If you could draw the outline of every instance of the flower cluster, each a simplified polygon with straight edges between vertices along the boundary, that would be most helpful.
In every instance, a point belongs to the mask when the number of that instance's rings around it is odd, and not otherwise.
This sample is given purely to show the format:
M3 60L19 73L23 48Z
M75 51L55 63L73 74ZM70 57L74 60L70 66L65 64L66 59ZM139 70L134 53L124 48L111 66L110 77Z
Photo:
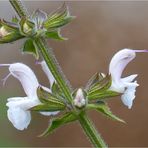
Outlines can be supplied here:
M139 85L135 79L138 74L134 74L123 78L122 74L125 68L136 56L136 52L148 52L148 50L141 50L123 49L117 52L113 57L109 65L109 69L107 74L101 73L97 73L91 77L86 86L73 90L68 84L66 78L64 79L56 60L50 48L47 47L46 39L51 38L49 39L65 40L66 38L62 37L60 33L60 29L71 21L74 17L70 15L67 7L65 4L54 12L48 15L44 12L38 9L32 15L28 15L20 1L16 0L10 0L11 4L20 18L14 17L11 22L0 19L0 44L10 43L20 39L25 39L22 49L22 53L29 53L34 55L37 60L40 56L44 61L38 63L48 78L50 83L49 87L42 86L38 81L33 71L26 65L22 63L0 64L0 67L4 66L8 67L9 73L3 81L4 85L10 75L19 80L25 92L26 96L22 97L14 97L8 98L6 106L8 107L7 114L9 120L17 130L23 130L27 128L31 121L31 112L37 112L44 116L50 116L50 121L48 127L41 135L42 137L51 133L56 129L64 125L78 120L86 134L95 147L107 147L105 143L93 126L87 115L87 111L94 110L114 120L125 123L124 121L112 113L107 103L108 98L113 98L119 95L124 105L131 109L135 98L136 89Z
M8 98L7 106L8 108L7 114L10 121L18 130L23 130L28 127L31 120L31 115L30 111L32 110L40 112L43 115L48 116L52 115L52 116L56 115L61 111L66 109L72 110L75 106L78 110L85 109L96 109L100 111L102 109L105 114L110 117L119 121L124 121L116 117L112 114L104 103L104 98L112 97L117 96L121 94L121 99L124 104L130 108L132 107L133 101L135 97L136 87L138 86L137 81L133 80L138 76L135 74L122 78L122 73L127 64L131 61L136 57L136 52L148 52L145 50L141 50L123 49L116 53L113 57L110 63L109 68L109 75L102 74L104 73L94 75L85 88L80 88L72 93L74 98L73 103L73 108L65 101L62 93L58 87L54 78L52 74L46 65L45 61L39 62L43 71L44 71L49 80L50 86L49 88L42 86L38 81L33 71L26 65L21 63L5 64L1 64L0 66L8 66L10 74L7 76L11 75L20 81L23 88L27 96L25 97L18 97ZM71 115L70 121L76 120L76 115ZM96 103L94 104L90 101L95 101ZM66 111L66 117L68 112Z

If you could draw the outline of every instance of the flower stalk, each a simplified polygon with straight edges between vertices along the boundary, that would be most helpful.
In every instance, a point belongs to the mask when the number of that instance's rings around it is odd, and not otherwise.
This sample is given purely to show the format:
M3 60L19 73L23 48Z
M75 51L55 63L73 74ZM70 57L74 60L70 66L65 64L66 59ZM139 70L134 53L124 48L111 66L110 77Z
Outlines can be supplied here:
M93 125L93 123L91 122L86 114L87 113L82 112L79 117L79 121L82 127L85 132L85 134L90 138L88 139L92 142L95 147L101 147L106 148L107 146L101 136L98 132Z
M45 39L40 37L41 38L36 38L34 41L34 43L40 52L47 65L54 77L56 81L60 87L64 94L68 102L72 105L73 98L71 94L71 89L66 80L61 73L61 69L60 68L57 64L56 60L53 54L49 48L47 46ZM83 112L78 115L79 116L78 119L81 125L81 126L91 142L95 147L107 147L105 143L102 139L100 135L95 128L92 123L87 116L85 112ZM9 0L11 4L19 16L20 18L24 16L27 16L27 11L23 5L22 4L20 0ZM75 112L75 109L74 110Z
M55 58L51 55L53 55L49 49L48 51L48 47L44 44L46 44L46 42L43 38L39 38L35 40L35 43L42 55L48 67L53 75L55 79L59 85L68 101L71 103L73 99L71 95L71 91L70 88L66 82L66 80L64 80L63 76L59 73L61 73L60 67L58 68L56 63L57 63Z
M9 0L9 1L19 16L19 17L26 16L27 16L27 11L20 0Z

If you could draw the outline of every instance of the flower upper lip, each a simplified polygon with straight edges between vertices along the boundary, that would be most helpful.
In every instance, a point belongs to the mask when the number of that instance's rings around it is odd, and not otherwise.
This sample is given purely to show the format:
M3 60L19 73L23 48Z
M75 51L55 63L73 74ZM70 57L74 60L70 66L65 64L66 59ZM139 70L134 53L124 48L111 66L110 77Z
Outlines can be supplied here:
M121 50L114 55L110 63L109 68L109 73L111 74L113 81L119 81L119 80L121 77L123 71L127 64L134 59L136 55L135 52L135 51L128 49L125 49Z

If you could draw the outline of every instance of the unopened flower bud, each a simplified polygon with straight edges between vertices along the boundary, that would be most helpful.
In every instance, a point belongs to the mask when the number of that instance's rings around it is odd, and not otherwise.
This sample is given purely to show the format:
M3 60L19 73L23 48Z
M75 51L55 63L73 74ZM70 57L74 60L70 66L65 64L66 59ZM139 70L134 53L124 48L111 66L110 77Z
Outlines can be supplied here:
M8 22L4 20L0 20L0 43L9 43L22 38L24 37L19 33L19 30L16 24Z
M5 28L3 25L0 29L0 38L1 38L9 34L9 33Z
M35 28L35 24L31 21L27 19L29 18L23 17L19 23L20 27L20 31L22 35L27 36L33 36L35 33L36 32L34 28Z
M80 88L79 88L76 93L76 95L74 99L74 105L79 108L81 108L86 105L86 101L83 90Z

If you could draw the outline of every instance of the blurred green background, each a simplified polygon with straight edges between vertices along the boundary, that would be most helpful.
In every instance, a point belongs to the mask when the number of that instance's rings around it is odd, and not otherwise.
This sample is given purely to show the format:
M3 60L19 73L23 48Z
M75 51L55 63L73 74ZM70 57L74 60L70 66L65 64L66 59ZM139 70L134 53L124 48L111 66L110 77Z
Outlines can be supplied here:
M50 46L54 49L54 52L64 72L70 81L74 88L84 86L87 81L96 71L107 73L110 60L114 53L119 50L124 48L141 49L148 49L148 2L133 1L129 2L119 1L114 2L112 1L94 1L90 2L82 1L71 1L66 2L69 7L71 14L76 16L76 19L62 30L63 35L70 39L67 41L61 42L50 40L48 42ZM91 112L89 113L97 128L101 133L108 145L113 147L118 146L122 147L133 146L133 147L148 146L148 97L147 93L148 89L148 54L144 53L140 53L134 61L128 65L124 73L125 76L131 74L139 73L138 80L140 86L137 90L136 97L132 110L127 109L121 102L119 97L110 100L109 104L113 112L125 120L127 124L118 123L106 118L95 112ZM40 147L47 146L62 147L77 146L81 147L90 145L79 126L77 123L62 127L52 134L45 138L38 138L37 136L47 127L49 119L36 113L32 113L32 121L27 130L21 131L16 130L8 120L7 117L7 109L5 105L7 98L15 96L25 96L24 92L19 82L12 77L7 80L6 86L2 88L2 83L0 83L0 147L9 146L26 146L31 147L36 146ZM22 40L11 44L0 45L0 63L5 63L22 62L30 66L35 72L40 82L46 86L48 86L48 81L44 74L41 70L39 66L35 65L35 59L30 55L22 55L19 50L21 47L23 42ZM49 13L59 7L64 2L52 1L23 1L30 13L39 8ZM4 18L8 21L15 13L8 1L0 1L0 18ZM8 69L0 67L0 79L4 78L8 73Z

